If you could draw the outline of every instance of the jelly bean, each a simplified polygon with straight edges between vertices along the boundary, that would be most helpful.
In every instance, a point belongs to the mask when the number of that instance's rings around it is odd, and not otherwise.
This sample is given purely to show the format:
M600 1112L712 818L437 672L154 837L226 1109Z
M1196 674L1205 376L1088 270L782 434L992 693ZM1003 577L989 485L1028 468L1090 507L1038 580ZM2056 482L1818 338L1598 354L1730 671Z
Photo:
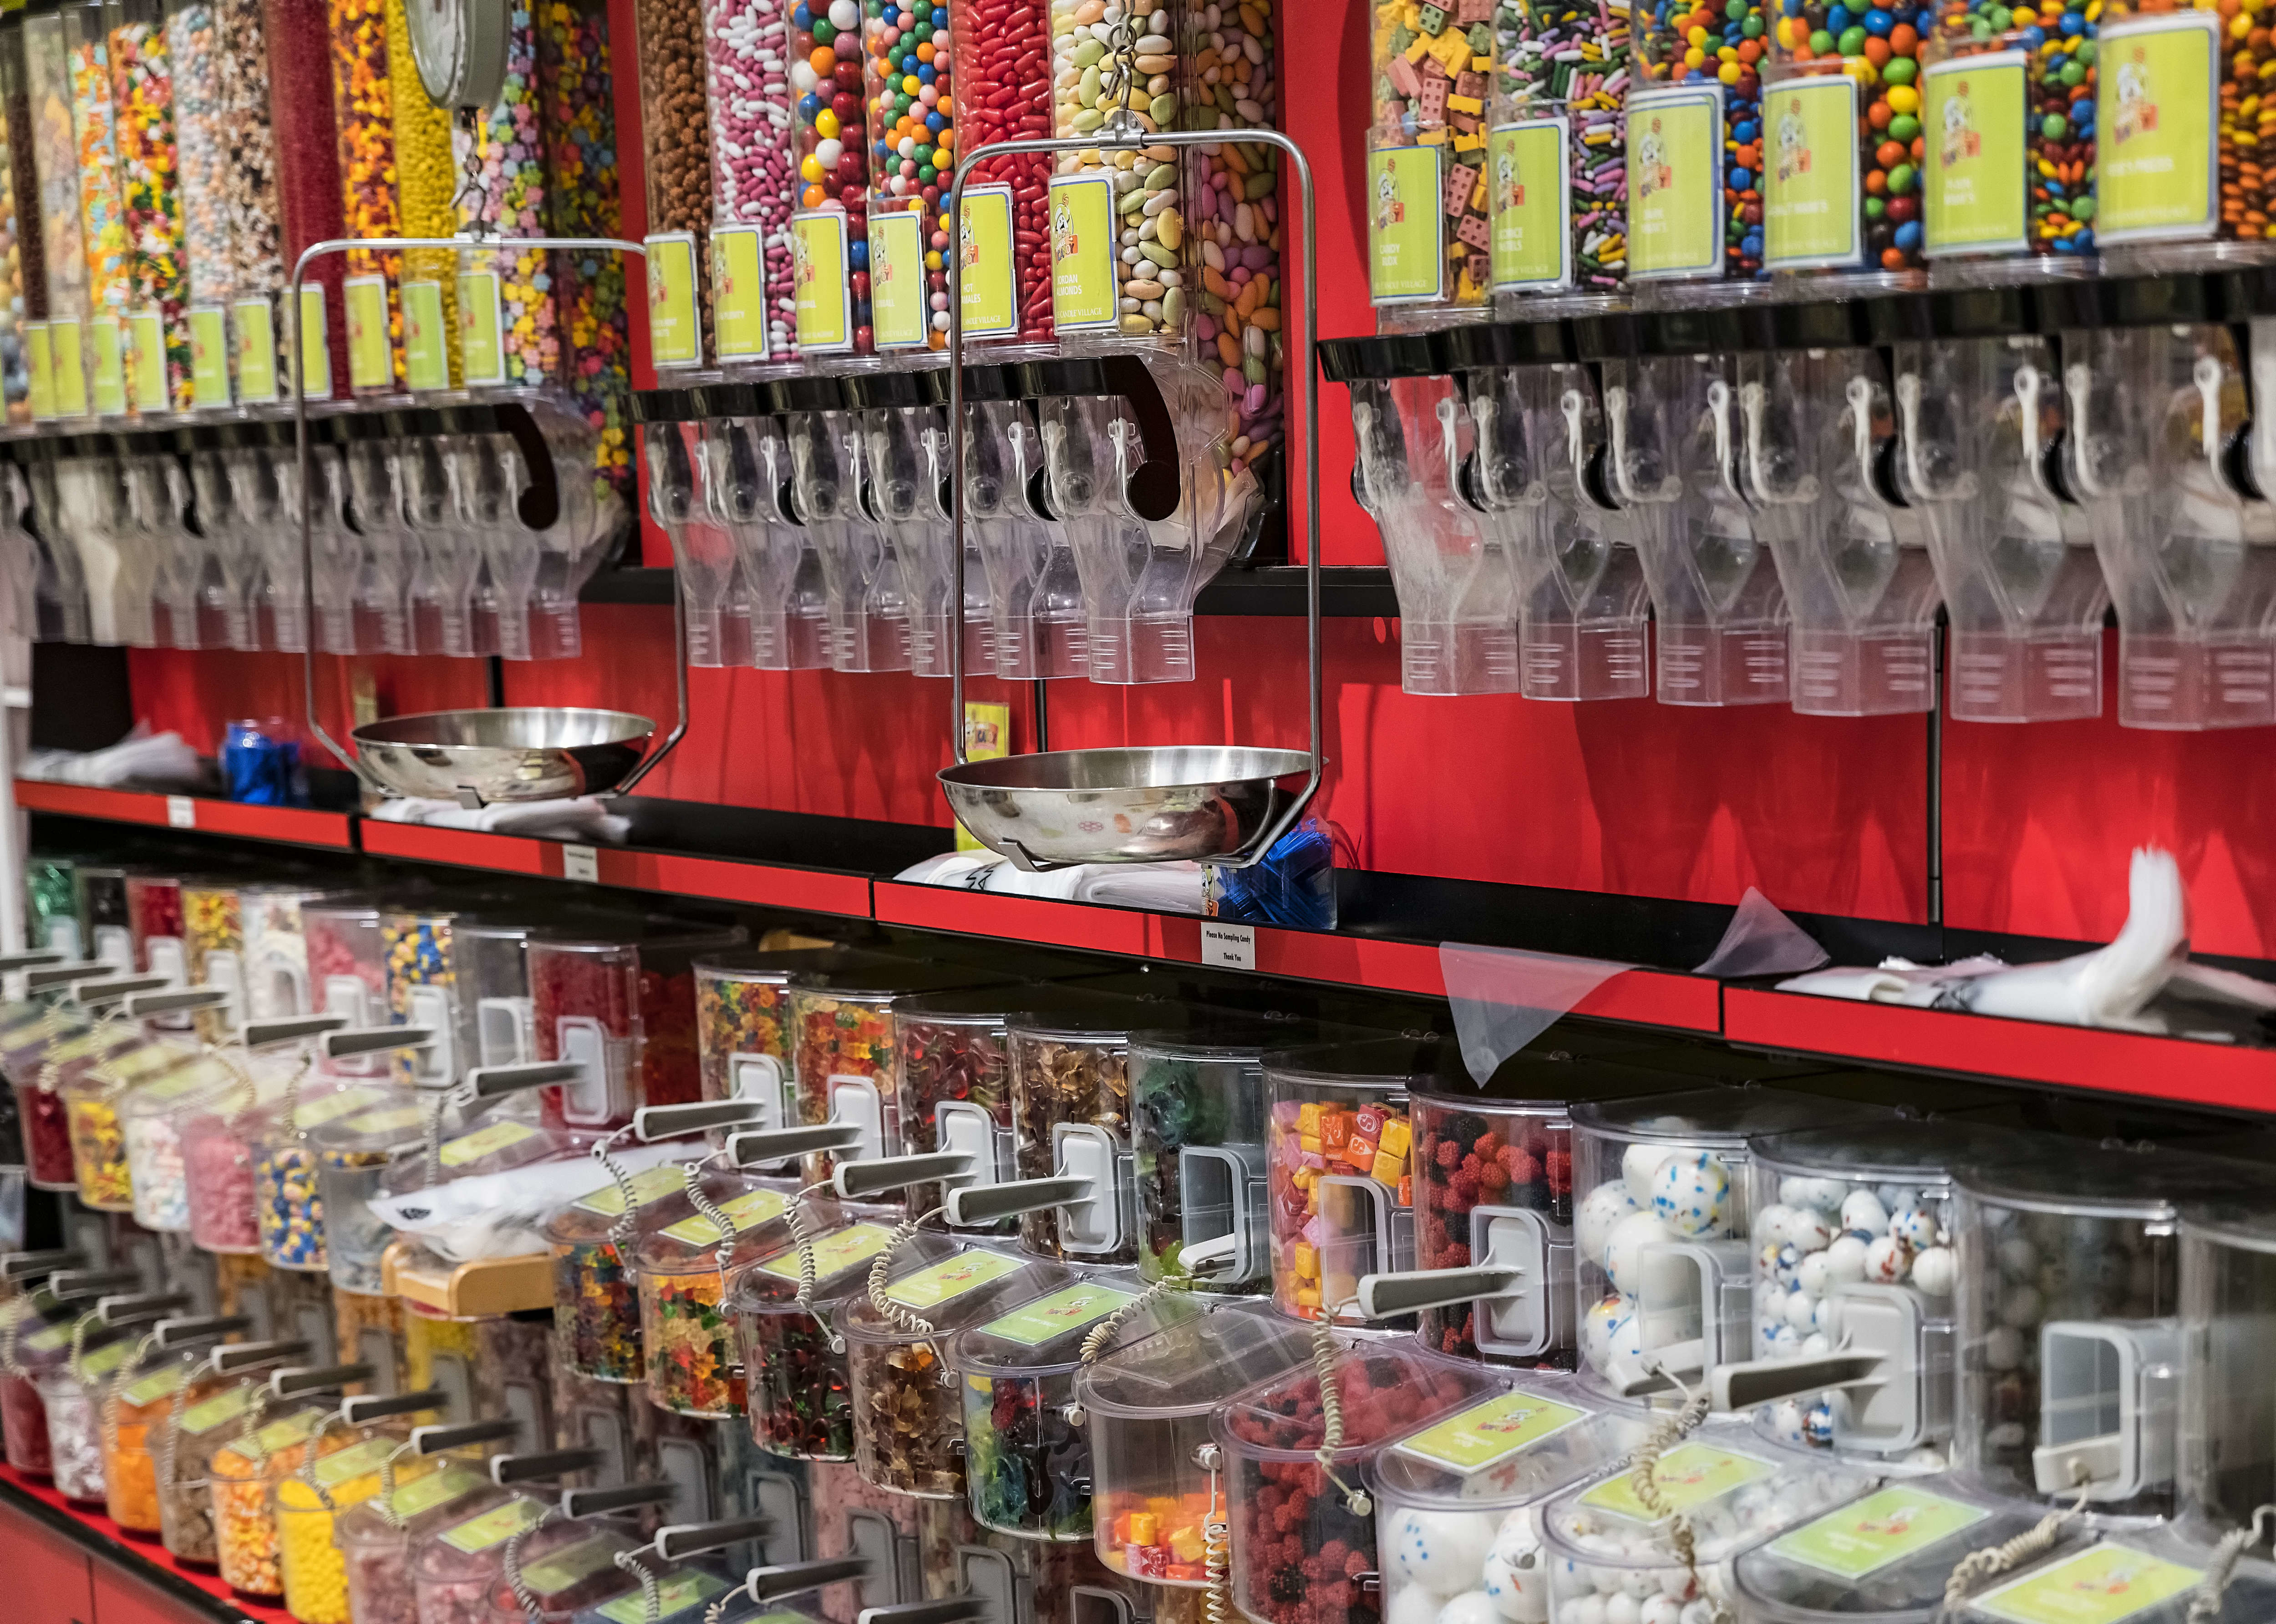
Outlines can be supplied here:
M938 208L953 167L958 140L955 78L946 6L919 0L863 0L862 30L872 194L881 207L906 209L920 220L927 342L929 348L945 348L949 323L947 239Z
M396 154L391 117L391 72L395 65L390 54L384 0L330 0L330 29L332 50L332 82L344 224L347 236L392 237L404 231L395 183ZM345 256L347 275L386 277L391 382L401 381L400 256L358 249Z
M1281 226L1272 205L1278 182L1277 149L1260 143L1231 141L1190 153L1190 226L1202 264L1199 289L1191 289L1197 319L1216 330L1200 334L1206 346L1228 339L1240 353L1259 345L1263 378L1256 384L1229 363L1225 385L1227 466L1233 470L1254 463L1278 443L1283 372ZM1184 65L1193 103L1185 115L1187 126L1227 130L1272 125L1278 118L1277 56L1271 0L1250 0L1245 4L1218 4L1200 12Z
M173 108L173 72L167 35L162 21L121 19L110 31L107 44L115 113L114 137L125 229L133 249L125 261L127 310L156 309L165 349L166 398L175 410L189 405L190 362L182 212Z

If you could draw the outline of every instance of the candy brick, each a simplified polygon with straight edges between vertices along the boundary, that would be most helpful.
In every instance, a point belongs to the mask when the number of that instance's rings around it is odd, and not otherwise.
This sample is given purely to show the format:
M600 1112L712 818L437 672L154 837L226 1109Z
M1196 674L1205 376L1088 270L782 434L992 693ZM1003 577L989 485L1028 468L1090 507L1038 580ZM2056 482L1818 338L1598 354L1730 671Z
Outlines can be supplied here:
M1473 70L1463 70L1456 75L1453 88L1453 95L1476 102L1483 107L1483 100L1488 93L1489 81L1485 73Z
M1416 103L1415 111L1418 121L1425 126L1436 126L1444 125L1446 104L1448 81L1444 76L1426 73Z
M1370 1177L1386 1188L1395 1189L1404 1182L1406 1176L1406 1165L1403 1157L1394 1156L1386 1151L1377 1153L1369 1172Z
M1299 1107L1297 1118L1297 1130L1300 1137L1316 1141L1319 1134L1320 1106L1314 1103L1305 1103Z
M1422 130L1416 138L1419 145L1443 146L1448 142L1450 133L1445 126Z
M1172 1562L1166 1577L1179 1577L1180 1569L1189 1565L1199 1566L1205 1557L1205 1539L1199 1527L1189 1526L1174 1530L1168 1540L1168 1549Z
M1483 149L1487 142L1487 136L1477 128L1477 121L1466 116L1458 116L1453 121L1451 126L1454 133L1452 144L1457 152L1476 151Z
M1364 1105L1358 1108L1356 1114L1358 1131L1372 1142L1381 1142L1389 1116L1380 1106Z
M1483 103L1477 97L1452 93L1445 99L1445 105L1449 111L1476 115L1483 111ZM1475 75L1464 74L1462 78L1471 78Z
M1489 24L1492 21L1493 0L1459 0L1455 15L1457 23L1466 27L1472 25Z
M1484 287L1491 275L1491 262L1488 254L1481 253L1468 255L1466 262L1466 273L1475 285ZM1474 239L1468 238L1466 233L1466 240L1471 240L1474 246L1478 246Z
M1126 1537L1128 1543L1145 1547L1157 1546L1160 1531L1158 1516L1152 1513L1134 1513L1129 1514L1129 1525Z
M1421 93L1421 80L1412 62L1403 56L1394 56L1386 72L1392 88L1400 95L1412 98Z
M1491 39L1481 48L1476 36L1488 33L1482 24L1468 38L1459 33L1449 33L1434 42L1431 54L1450 76L1464 70L1469 58L1480 50L1491 49Z
M1385 1153L1404 1157L1412 1143L1411 1128L1405 1119L1392 1119L1384 1123L1376 1137L1379 1149Z
M1419 63L1430 51L1431 41L1418 36L1400 53L1404 59L1411 63Z
M1491 250L1491 229L1487 221L1476 213L1470 213L1464 216L1455 229L1456 237L1474 248Z
M1352 1136L1354 1124L1352 1113L1332 1111L1322 1113L1319 1148L1324 1151L1331 1153L1341 1149Z
M1318 1252L1309 1242L1298 1241L1292 1251L1292 1270L1301 1279L1317 1280L1319 1277Z
M1446 27L1445 12L1437 4L1423 4L1418 10L1417 25L1422 33L1435 36L1440 34Z

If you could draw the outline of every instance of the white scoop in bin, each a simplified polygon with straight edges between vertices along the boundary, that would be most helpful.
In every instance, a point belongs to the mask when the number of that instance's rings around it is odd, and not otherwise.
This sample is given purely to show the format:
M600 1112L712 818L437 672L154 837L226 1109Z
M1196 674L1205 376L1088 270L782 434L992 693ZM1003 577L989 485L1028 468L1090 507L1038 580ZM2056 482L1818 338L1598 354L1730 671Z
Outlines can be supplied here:
M1232 747L1166 747L1053 752L981 762L969 761L964 720L962 539L969 518L964 338L960 257L951 256L950 406L956 579L951 598L957 619L951 700L952 738L958 764L938 774L953 813L981 843L1028 869L1077 862L1188 859L1240 868L1257 861L1295 823L1318 786L1322 770L1317 413L1308 408L1306 468L1313 498L1307 503L1309 749L1305 752ZM1309 407L1316 406L1316 201L1309 166L1296 143L1278 131L1258 130L1253 140L1286 153L1303 200L1304 326L1300 368ZM1213 144L1217 132L1164 131L1149 135L1021 140L990 146L987 156ZM953 186L960 194L981 154L967 154L959 162Z

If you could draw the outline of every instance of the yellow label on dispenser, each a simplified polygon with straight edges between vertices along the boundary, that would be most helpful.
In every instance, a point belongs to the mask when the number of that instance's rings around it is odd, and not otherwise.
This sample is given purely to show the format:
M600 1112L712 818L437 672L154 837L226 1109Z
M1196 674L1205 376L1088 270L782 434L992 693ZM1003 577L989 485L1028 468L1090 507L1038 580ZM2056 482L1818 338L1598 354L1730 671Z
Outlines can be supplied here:
M1371 302L1378 306L1436 300L1441 296L1445 275L1445 243L1440 224L1443 152L1439 146L1418 146L1382 148L1368 155L1369 281Z
M1668 1507L1677 1511L1688 1510L1774 1473L1771 1463L1755 1457L1696 1442L1683 1445L1664 1454L1654 1468L1654 1478ZM1629 1476L1625 1475L1606 1480L1582 1496L1582 1503L1639 1523L1652 1524L1659 1516L1639 1499Z
M656 1619L668 1620L710 1599L730 1588L727 1581L698 1569L679 1574L659 1583ZM599 1610L602 1617L614 1624L644 1624L649 1616L643 1596L635 1592L603 1605Z
M816 1279L823 1281L874 1257L890 1244L893 1233L885 1226L867 1222L852 1225L816 1238L806 1250L810 1255ZM797 1280L801 1275L800 1249L793 1247L759 1262L758 1270L783 1279Z
M368 1473L374 1473L399 1446L398 1439L383 1436L369 1438L320 1459L313 1470L316 1481L329 1489Z
M406 385L413 391L441 390L449 388L447 336L442 285L435 280L403 282L400 288Z
M929 341L930 320L923 220L920 213L900 210L874 214L869 223L868 243L874 347L879 352L926 346Z
M145 309L130 312L127 317L131 391L135 410L144 414L159 414L171 410L165 337L162 315L156 310Z
M397 1132L419 1127L421 1124L421 1112L418 1106L403 1106L387 1110L369 1112L349 1120L345 1125L347 1129L360 1135Z
M998 1251L973 1250L938 1262L892 1283L884 1294L892 1301L919 1311L929 1309L1016 1271L1024 1266L1017 1258Z
M132 1349L129 1342L119 1339L86 1355L80 1362L79 1375L87 1377L106 1376L116 1370L125 1360Z
M1858 183L1857 83L1846 75L1818 75L1771 85L1764 99L1765 264L1775 270L1855 265L1860 255L1862 187Z
M239 400L247 403L275 401L278 396L277 356L274 312L268 299L264 297L236 300L230 310L235 334Z
M435 1508L486 1484L486 1479L456 1468L447 1468L398 1489L388 1504L400 1516L407 1518Z
M52 353L49 323L26 323L23 327L27 361L27 394L32 415L36 421L54 416Z
M370 1088L350 1088L330 1095L299 1102L296 1105L293 1119L294 1126L303 1129L313 1128L360 1111L374 1102L385 1097L385 1091Z
M847 260L846 216L841 210L820 210L795 213L791 222L793 259L794 315L799 345L802 353L817 354L847 351L854 344Z
M360 391L384 390L393 382L386 277L377 275L347 277L343 284L351 389Z
M463 381L468 387L501 385L507 382L500 277L494 269L460 272L456 278Z
M2111 22L2098 39L2097 156L2095 233L2098 243L2210 236L2217 227L2219 152L2215 134L2219 67L2219 37L2227 19L2217 11L2191 10Z
M1953 1537L1990 1516L1989 1510L1905 1485L1893 1485L1821 1517L1778 1538L1770 1548L1772 1553L1789 1561L1855 1582Z
M118 316L107 313L95 316L89 333L93 353L92 390L94 410L99 417L122 416L127 408L126 383L122 327Z
M178 1392L187 1380L187 1368L177 1363L127 1385L121 1393L122 1401L131 1408L141 1408Z
M1055 327L1060 331L1111 330L1119 326L1120 293L1115 274L1118 249L1115 213L1116 196L1111 178L1104 172L1093 172L1053 178L1048 187L1052 265L1052 305Z
M444 1543L462 1552L473 1554L500 1545L514 1535L535 1526L545 1514L547 1506L530 1498L516 1498L456 1525L438 1536Z
M308 399L330 399L332 391L328 329L328 315L322 286L304 285L300 292L299 335L301 375L305 381L305 393Z
M226 311L217 305L191 307L187 315L191 347L193 405L200 410L228 408L232 403Z
M1641 92L1629 97L1626 156L1629 190L1628 260L1631 278L1714 275L1722 268L1724 242L1723 125L1721 89L1683 87Z
M437 1154L443 1165L454 1167L467 1165L539 1135L540 1130L527 1124L512 1120L499 1122L463 1135L443 1145Z
M2183 1594L2203 1582L2203 1572L2114 1543L2105 1543L2071 1558L2050 1565L1970 1601L1969 1612L2012 1624L2120 1624Z
M654 234L646 238L646 284L651 359L654 366L667 367L699 364L702 359L702 332L698 300L694 235L691 231Z
M1473 1406L1402 1442L1400 1450L1469 1474L1534 1446L1588 1417L1587 1412L1521 1391L1500 1395Z
M1569 186L1569 128L1564 118L1528 119L1502 125L1491 132L1488 152L1491 219L1490 250L1491 277L1495 291L1548 291L1565 288L1571 281L1567 196Z
M788 1200L778 1191L762 1188L749 1191L719 1206L719 1210L739 1233L755 1228L781 1216L787 1209ZM692 1247L715 1246L722 1237L717 1225L709 1218L700 1215L675 1224L661 1232L664 1236Z
M1931 255L2020 249L2025 246L2028 214L2024 128L2029 111L2025 78L2029 54L2018 49L1934 63L1923 74L1924 127L1928 133L1923 165L1924 254Z
M230 1389L181 1411L180 1429L183 1432L193 1436L204 1434L245 1413L251 1404L254 1389L249 1382Z
M985 1326L980 1333L1033 1348L1055 1340L1118 1311L1137 1299L1137 1294L1096 1281L1080 1282L1019 1308Z
M87 392L81 324L77 319L52 320L49 326L54 380L53 395L56 416L66 418L83 416L87 413Z
M959 293L964 334L967 338L1015 336L1019 330L1020 309L1014 264L1014 204L1012 188L1007 186L967 187L960 195L957 241Z
M626 1181L632 1191L633 1206L641 1208L685 1188L685 1174L678 1165L665 1163L631 1175ZM625 1190L612 1182L573 1203L573 1210L601 1217L616 1218L626 1210Z
M712 279L712 319L717 355L722 359L761 359L768 353L768 323L762 237L756 226L716 227L711 237Z

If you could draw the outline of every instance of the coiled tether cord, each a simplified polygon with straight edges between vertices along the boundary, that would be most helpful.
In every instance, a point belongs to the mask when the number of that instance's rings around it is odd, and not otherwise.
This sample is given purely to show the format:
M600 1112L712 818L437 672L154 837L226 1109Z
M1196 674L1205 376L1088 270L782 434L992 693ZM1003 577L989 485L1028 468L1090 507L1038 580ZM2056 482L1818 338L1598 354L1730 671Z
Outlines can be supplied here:
M2224 1594L2244 1552L2269 1537L2266 1529L2270 1522L2276 1519L2276 1503L2257 1506L2246 1525L2226 1532L2217 1544L2205 1574L2192 1596L2183 1624L2215 1624L2220 1616Z
M1984 1581L2010 1570L2052 1548L2066 1528L2083 1514L2092 1489L2083 1463L2073 1463L2073 1484L2078 1490L2078 1499L2069 1506L2051 1509L2031 1529L1998 1545L1978 1549L1961 1559L1946 1579L1943 1605L1948 1612L1957 1613L1972 1590Z
M542 1601L529 1588L522 1574L520 1559L522 1543L526 1537L547 1526L560 1515L558 1506L549 1506L535 1522L508 1537L502 1554L502 1575L528 1624L540 1624L544 1612Z

